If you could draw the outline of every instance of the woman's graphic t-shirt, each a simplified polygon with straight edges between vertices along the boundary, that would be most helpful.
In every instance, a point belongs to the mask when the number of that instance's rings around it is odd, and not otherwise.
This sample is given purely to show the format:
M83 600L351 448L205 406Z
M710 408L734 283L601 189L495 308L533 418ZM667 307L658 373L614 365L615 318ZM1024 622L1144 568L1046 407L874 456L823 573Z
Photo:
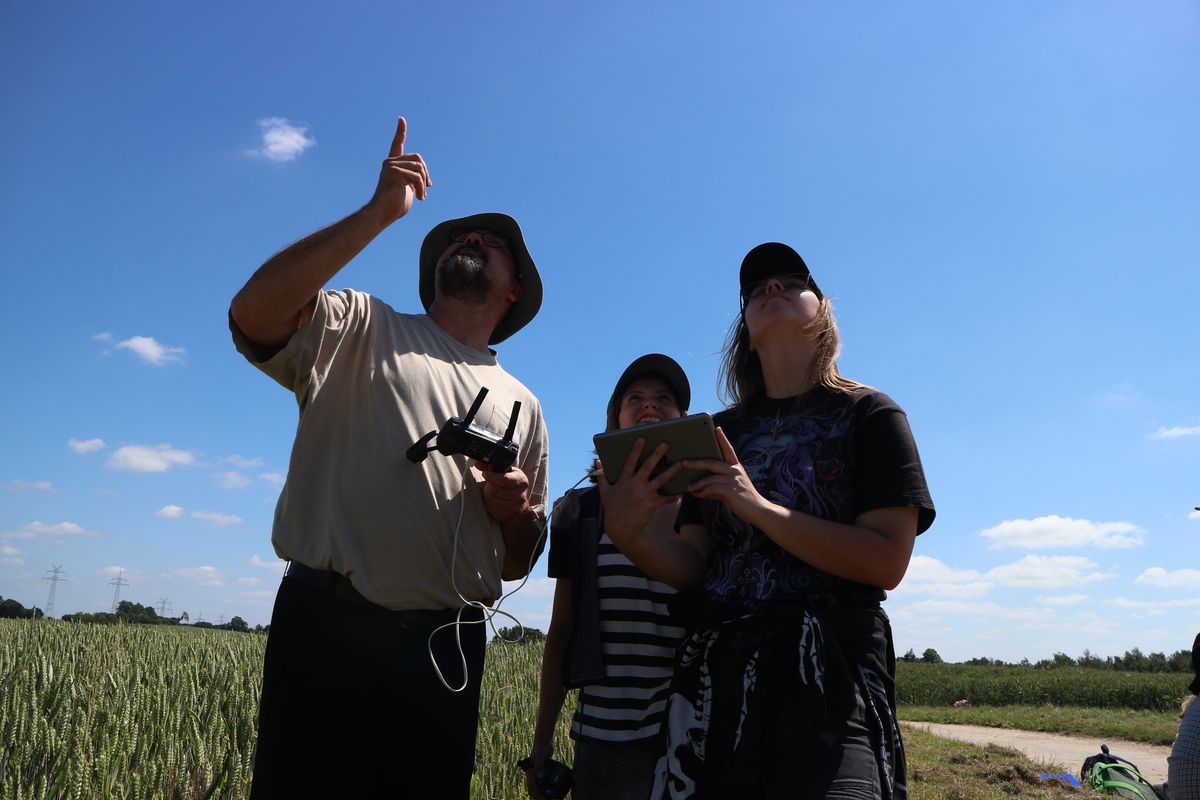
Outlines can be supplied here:
M818 386L797 397L782 399L759 398L742 410L722 411L713 419L723 430L758 491L770 502L849 525L865 511L888 507L917 507L919 534L933 522L934 511L917 449L904 411L887 395L867 387L849 393ZM831 596L852 595L861 600L883 600L883 590L824 573L783 550L762 532L737 518L718 500L700 500L686 494L676 524L706 524L712 536L714 551L705 582L705 592L715 600L754 605L785 595Z

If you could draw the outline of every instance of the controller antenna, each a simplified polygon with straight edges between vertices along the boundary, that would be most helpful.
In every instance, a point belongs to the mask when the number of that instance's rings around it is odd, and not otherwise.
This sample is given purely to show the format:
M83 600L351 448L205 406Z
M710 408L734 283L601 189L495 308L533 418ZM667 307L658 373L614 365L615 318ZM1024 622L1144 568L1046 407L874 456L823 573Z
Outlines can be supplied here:
M473 402L463 420L463 425L470 425L474 418L483 401L487 395L489 390L485 387L481 387L479 392Z
M508 426L504 435L503 441L508 442L512 441L514 436L515 430L521 407L521 403L518 399L513 405Z

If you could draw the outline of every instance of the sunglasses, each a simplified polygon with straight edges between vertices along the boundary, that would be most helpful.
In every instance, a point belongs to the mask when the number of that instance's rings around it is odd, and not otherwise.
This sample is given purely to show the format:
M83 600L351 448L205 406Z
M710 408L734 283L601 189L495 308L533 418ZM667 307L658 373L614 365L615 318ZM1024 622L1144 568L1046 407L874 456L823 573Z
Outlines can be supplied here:
M472 235L477 235L486 247L494 249L507 249L509 246L509 240L505 237L488 230L471 230L462 229L452 232L451 238L451 242L457 244L465 244Z
M760 299L766 295L769 285L773 282L778 283L785 292L799 292L810 288L810 277L793 275L784 277L774 277L749 285L743 292L744 303Z

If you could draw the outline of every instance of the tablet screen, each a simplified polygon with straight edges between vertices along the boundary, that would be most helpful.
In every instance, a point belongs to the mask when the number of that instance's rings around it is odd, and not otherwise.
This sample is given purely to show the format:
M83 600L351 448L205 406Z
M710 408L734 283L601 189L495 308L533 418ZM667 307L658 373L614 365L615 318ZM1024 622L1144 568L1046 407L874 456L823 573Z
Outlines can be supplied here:
M630 452L638 439L644 437L646 444L638 463L639 467L660 443L667 442L670 448L655 468L655 474L670 467L674 462L683 459L720 459L721 455L711 417L707 412L594 435L593 439L597 454L604 466L605 476L612 483L619 478ZM660 494L682 495L691 483L711 473L695 469L682 471L660 488Z

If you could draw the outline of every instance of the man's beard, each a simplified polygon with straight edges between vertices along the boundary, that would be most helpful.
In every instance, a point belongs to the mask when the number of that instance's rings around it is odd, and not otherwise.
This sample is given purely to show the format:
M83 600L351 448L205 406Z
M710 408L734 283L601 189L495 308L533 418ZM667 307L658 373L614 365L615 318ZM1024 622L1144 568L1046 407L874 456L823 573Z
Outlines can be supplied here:
M492 282L487 273L485 260L471 253L457 252L442 261L437 270L437 288L440 293L450 297L479 304L486 302L492 288Z

